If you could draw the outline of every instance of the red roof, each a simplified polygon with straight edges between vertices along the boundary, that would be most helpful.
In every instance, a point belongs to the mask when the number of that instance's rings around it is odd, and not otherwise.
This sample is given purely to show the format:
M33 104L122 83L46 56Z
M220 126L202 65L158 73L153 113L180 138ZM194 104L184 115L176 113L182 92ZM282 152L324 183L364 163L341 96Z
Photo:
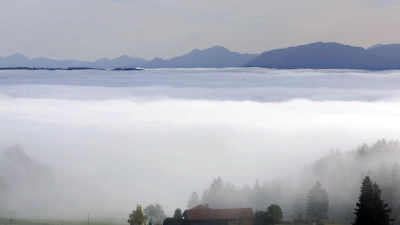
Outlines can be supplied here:
M184 212L185 217L189 220L217 220L238 219L250 219L255 218L255 216L252 209L250 208L241 208L219 209L212 209L208 207L203 205L200 205Z

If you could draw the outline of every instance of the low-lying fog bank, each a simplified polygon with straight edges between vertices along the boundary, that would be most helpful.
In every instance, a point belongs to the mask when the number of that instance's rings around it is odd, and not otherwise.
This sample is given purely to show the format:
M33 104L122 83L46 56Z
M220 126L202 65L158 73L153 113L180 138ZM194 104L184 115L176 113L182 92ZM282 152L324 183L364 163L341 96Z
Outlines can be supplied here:
M4 152L0 156L1 178L3 203L0 207L3 214L18 217L61 219L85 219L89 210L92 218L124 222L129 212L139 204L145 205L160 203L169 217L177 207L184 209L190 192L197 191L200 196L214 178L220 177L241 189L246 182L252 189L256 179L266 191L262 203L239 201L224 206L252 207L263 210L271 203L282 204L285 219L291 219L297 194L308 190L319 179L330 193L332 205L343 205L342 209L351 214L349 202L358 195L361 172L376 171L384 165L387 171L391 170L397 155L370 157L369 162L345 153L365 143L372 145L378 140L398 140L400 131L400 89L396 86L400 81L400 72L394 71L369 73L360 71L280 71L260 69L228 69L224 70L159 70L112 73L108 71L60 72L0 72L0 147ZM342 220L341 208L331 208L330 216ZM275 182L280 183L280 196L268 191ZM326 173L309 175L315 166L323 167ZM348 178L348 169L352 167L351 160L355 160L354 174ZM323 160L313 163L326 155L336 160ZM342 180L342 191L335 184ZM283 197L278 199L268 198L273 195ZM338 166L338 162L345 163L346 167ZM336 149L340 149L342 153L336 155ZM371 176L378 181L380 177Z

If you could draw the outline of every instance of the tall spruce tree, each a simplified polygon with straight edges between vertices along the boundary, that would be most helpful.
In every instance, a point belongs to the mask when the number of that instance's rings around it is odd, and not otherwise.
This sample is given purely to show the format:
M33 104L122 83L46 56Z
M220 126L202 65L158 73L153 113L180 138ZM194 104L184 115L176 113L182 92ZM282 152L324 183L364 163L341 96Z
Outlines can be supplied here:
M322 188L322 184L320 182L316 182L316 183L310 190L308 196L307 202L306 215L308 220L315 219L320 220L325 219L329 219L328 215L329 207L329 196L326 190L327 189Z
M394 224L399 225L400 225L400 167L398 163L397 162L393 165L391 173L391 190L390 188L391 194L389 199L387 202L391 208L392 210L391 217L393 218L397 218Z
M361 191L360 195L359 200L356 205L355 212L354 212L356 216L355 221L352 225L389 225L392 220L390 218L391 209L387 208L389 204L385 204L381 198L381 191L379 187L376 183L372 183L371 179L367 175L362 182Z

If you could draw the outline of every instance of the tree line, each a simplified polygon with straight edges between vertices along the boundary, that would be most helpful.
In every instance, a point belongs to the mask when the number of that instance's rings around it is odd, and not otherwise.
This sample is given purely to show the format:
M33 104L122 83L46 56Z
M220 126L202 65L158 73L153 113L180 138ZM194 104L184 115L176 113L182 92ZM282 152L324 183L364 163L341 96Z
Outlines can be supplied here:
M301 212L292 222L287 221L283 221L283 212L281 208L278 204L271 204L266 211L260 211L256 210L254 224L259 225L272 225L285 223L304 224L311 223L319 225L323 225L323 220L328 219L329 205L329 195L320 182L317 182L309 191L307 199L307 203L306 214L304 220ZM390 225L395 219L390 217L392 209L388 207L388 204L381 199L382 191L376 182L372 182L368 175L363 180L358 201L354 210L355 218L351 225ZM141 205L137 205L136 210L129 214L128 223L131 225L175 225L190 224L182 218L182 212L180 208L176 209L172 218L167 218L161 205L157 204L148 206L143 211ZM189 198L188 203L188 207L193 207L195 202L198 198L197 194L193 192Z
M224 182L221 177L214 179L207 189L202 192L201 197L198 193L192 194L194 199L199 199L198 202L210 204L209 205L214 208L250 207L254 210L264 210L270 205L276 203L280 205L285 214L285 220L291 220L296 219L300 213L305 217L307 206L307 197L310 189L316 181L320 181L329 193L330 199L330 210L329 212L330 220L334 222L346 223L355 219L353 212L355 202L359 193L359 185L367 175L377 183L382 191L382 198L392 209L392 218L400 217L400 167L397 162L400 158L400 149L399 142L387 141L383 139L371 145L364 144L355 149L346 152L342 152L338 150L332 150L326 155L313 163L308 165L297 173L293 175L270 179L263 182L256 180L252 186L245 184L239 188L229 182ZM400 220L395 220L393 224L400 225Z
M232 183L223 181L221 177L213 180L208 188L203 191L201 195L193 191L189 196L187 207L189 209L201 204L207 204L212 208L236 208L251 207L260 216L266 214L268 207L274 204L279 205L284 214L285 220L300 223L313 217L309 208L310 190L317 190L328 193L329 221L339 223L348 223L355 220L357 216L354 212L355 203L360 193L360 185L367 177L379 186L381 200L391 209L390 214L391 219L397 219L391 223L400 225L400 167L397 161L400 157L400 147L397 141L387 141L383 139L371 145L364 144L352 150L345 152L337 150L332 150L326 155L313 163L308 165L298 173L292 176L286 176L261 182L256 180L252 187L246 184L239 188L235 187ZM168 225L180 225L172 223ZM324 218L323 215L317 218Z
M176 209L172 218L168 218L165 213L163 207L159 204L154 204L156 205L150 204L152 205L147 206L143 209L141 205L137 205L136 209L132 211L133 212L129 214L128 220L127 222L132 225L160 225L164 224L171 225L176 225L181 224L183 213L182 215L182 210L179 208Z

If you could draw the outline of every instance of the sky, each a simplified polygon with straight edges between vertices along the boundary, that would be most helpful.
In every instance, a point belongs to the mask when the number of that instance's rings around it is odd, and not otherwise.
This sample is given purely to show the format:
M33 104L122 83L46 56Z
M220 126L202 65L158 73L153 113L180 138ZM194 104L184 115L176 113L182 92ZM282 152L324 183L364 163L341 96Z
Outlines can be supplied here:
M260 53L268 50L321 41L328 42L337 42L357 46L368 47L378 43L388 44L399 42L400 2L396 0L377 1L373 0L252 0L244 1L238 0L36 0L0 0L0 56L6 56L21 52L28 57L45 57L57 59L95 60L102 57L115 58L123 55L136 56L148 59L160 57L165 59L184 54L196 48L203 49L218 45L223 46L233 51L244 53Z
M0 174L11 180L11 192L9 197L8 210L26 218L43 218L61 220L84 220L89 210L94 220L111 218L122 223L126 221L128 213L139 204L145 206L158 203L163 206L167 215L171 216L176 208L186 209L186 202L191 192L196 190L200 195L218 175L240 188L245 184L252 186L257 178L262 182L297 174L306 166L335 149L347 152L365 143L373 145L378 139L397 140L400 129L400 106L399 71L381 71L373 72L342 70L273 70L258 68L222 69L159 69L129 72L101 71L0 71L0 169L3 165L1 160L3 151L17 143L31 159L49 166L52 175L34 176L33 184L24 185L22 181L2 170ZM16 162L11 167L23 171Z

